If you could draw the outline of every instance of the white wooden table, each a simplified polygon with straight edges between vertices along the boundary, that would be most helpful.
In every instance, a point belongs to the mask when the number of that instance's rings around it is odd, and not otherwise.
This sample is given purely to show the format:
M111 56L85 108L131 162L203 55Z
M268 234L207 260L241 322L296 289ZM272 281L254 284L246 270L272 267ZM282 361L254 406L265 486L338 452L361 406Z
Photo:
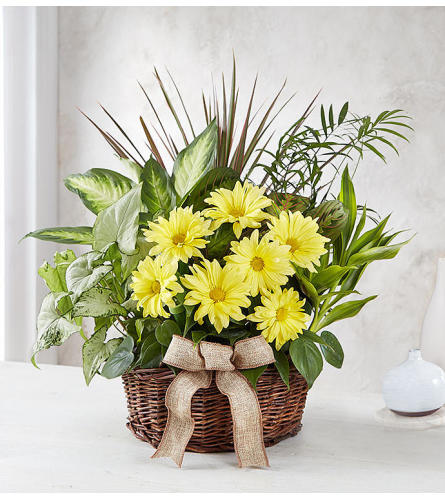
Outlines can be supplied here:
M182 470L166 459L149 460L154 449L135 438L125 427L126 407L120 379L109 381L96 377L89 388L85 386L80 368L44 365L40 371L28 364L4 363L0 365L0 492L285 492L445 492L445 427L419 431L384 428L374 420L375 411L384 405L379 394L355 397L311 391L303 420L303 429L297 437L286 440L267 450L271 466L270 470L238 469L234 453L202 455L186 453Z

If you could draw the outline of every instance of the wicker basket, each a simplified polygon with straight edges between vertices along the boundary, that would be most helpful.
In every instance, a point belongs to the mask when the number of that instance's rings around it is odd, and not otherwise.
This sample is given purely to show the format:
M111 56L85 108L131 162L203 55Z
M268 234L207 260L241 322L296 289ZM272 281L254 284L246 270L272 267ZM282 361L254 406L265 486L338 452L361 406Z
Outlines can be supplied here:
M158 368L156 369L137 369L123 376L123 380L129 413L127 426L136 437L149 443L156 448L159 444L167 421L167 410L164 399L166 391L175 376L169 368ZM305 380L292 366L290 373L290 388L289 392L274 367L269 367L257 382L257 394L262 413L264 443L267 448L288 437L296 435L301 428L301 422L307 394L307 385ZM185 450L202 453L233 450L232 421L229 403L227 397L220 393L213 381L209 389L199 389L192 399L192 415L195 422L194 433Z

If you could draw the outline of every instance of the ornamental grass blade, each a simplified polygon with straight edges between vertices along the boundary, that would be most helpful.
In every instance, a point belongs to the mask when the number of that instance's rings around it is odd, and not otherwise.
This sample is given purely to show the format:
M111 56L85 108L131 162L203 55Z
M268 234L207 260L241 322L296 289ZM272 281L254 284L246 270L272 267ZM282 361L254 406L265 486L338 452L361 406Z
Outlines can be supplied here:
M149 144L150 149L153 155L156 159L159 164L164 168L165 168L162 158L156 145L141 115L140 117L140 121L147 139Z

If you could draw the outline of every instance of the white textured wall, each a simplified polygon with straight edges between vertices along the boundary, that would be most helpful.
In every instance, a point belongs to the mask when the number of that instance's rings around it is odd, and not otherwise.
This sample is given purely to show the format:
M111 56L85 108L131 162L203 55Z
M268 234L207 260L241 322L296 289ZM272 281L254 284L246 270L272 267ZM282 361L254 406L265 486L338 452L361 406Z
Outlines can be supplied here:
M416 132L410 144L402 145L400 158L390 154L389 167L380 164L372 158L364 161L356 179L357 198L384 214L392 212L392 228L412 228L418 235L396 260L371 264L359 287L363 294L380 294L357 318L336 324L332 329L341 339L346 355L344 368L340 371L328 367L320 378L319 386L351 391L379 390L381 378L387 369L403 360L408 349L418 345L422 320L432 290L437 256L445 255L445 173L443 152L445 103L445 66L442 59L445 42L445 10L440 8L83 8L60 8L59 48L60 190L60 224L75 225L91 221L81 203L63 187L62 179L71 172L81 172L93 167L113 167L116 162L107 146L75 108L77 106L99 119L98 100L115 113L135 136L143 143L137 122L140 113L147 115L148 109L136 83L137 78L148 88L157 102L161 99L151 74L153 65L171 70L188 101L200 112L200 90L211 86L210 72L217 77L222 70L230 73L232 47L236 52L243 98L255 74L259 72L259 100L273 93L284 78L288 78L288 92L297 91L296 97L276 125L284 126L298 116L318 89L323 88L320 103L339 105L348 99L354 112L375 114L383 109L404 108L413 116ZM61 361L71 365L81 359L73 340L65 349Z

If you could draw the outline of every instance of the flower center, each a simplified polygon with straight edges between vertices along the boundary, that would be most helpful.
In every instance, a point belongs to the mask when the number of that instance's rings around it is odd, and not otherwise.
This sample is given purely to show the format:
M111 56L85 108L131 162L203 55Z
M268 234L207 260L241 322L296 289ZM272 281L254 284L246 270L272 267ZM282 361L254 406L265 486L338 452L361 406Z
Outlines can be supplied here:
M215 302L219 302L224 301L225 297L225 293L224 292L221 288L217 287L216 287L210 291L209 295L211 299Z
M286 308L280 307L276 312L276 319L279 321L283 321L285 320L287 316L287 312Z
M178 233L173 236L172 241L174 245L181 245L185 240L185 235L182 233Z
M152 284L151 287L152 293L157 294L160 292L161 286L159 281L155 280Z
M289 238L286 242L286 245L290 245L291 247L291 253L293 253L297 250L298 250L300 246L298 240L293 238Z
M235 207L231 209L229 213L230 215L237 218L240 217L244 216L245 214L243 210Z
M250 264L253 270L258 272L262 270L264 267L264 260L261 258L256 256L251 260Z

